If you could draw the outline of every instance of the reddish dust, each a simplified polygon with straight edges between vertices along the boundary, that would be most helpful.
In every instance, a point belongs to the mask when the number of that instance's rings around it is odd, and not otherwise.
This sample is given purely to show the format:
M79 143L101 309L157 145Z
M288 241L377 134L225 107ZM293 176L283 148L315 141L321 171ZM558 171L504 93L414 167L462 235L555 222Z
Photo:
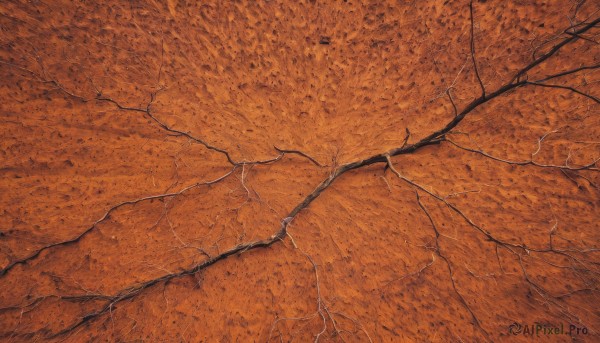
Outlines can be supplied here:
M55 341L284 342L388 342L527 341L530 325L585 329L586 333L542 336L548 341L598 341L600 329L599 293L600 253L598 166L593 162L600 157L599 72L598 26L579 35L571 33L598 18L599 3L567 1L474 1L472 26L468 2L269 1L204 3L170 0L145 2L43 1L3 1L0 5L0 269L0 339L7 342ZM575 38L526 74L529 81L583 66L594 66L548 81L564 88L529 85L511 90L475 108L440 142L391 158L393 170L383 161L348 171L337 178L289 222L286 235L265 246L224 253L245 244L269 240L277 234L292 210L343 165L420 141L448 123L482 93L472 58L488 95L507 83L518 71L568 37ZM521 333L508 331L513 322L521 325ZM475 53L471 54L471 27Z

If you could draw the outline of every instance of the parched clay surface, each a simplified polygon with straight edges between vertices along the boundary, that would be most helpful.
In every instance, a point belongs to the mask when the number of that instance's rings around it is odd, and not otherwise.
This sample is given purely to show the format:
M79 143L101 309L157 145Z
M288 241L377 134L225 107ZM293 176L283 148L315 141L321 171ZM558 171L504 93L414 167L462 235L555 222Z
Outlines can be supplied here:
M73 342L135 341L154 342L441 342L530 341L525 331L511 333L510 325L586 330L573 335L543 335L545 341L599 341L600 183L597 160L600 156L600 41L599 4L593 1L474 1L471 9L466 1L283 1L213 2L162 1L2 1L0 11L0 340L8 342L60 341ZM538 82L543 84L522 84L493 95L511 82ZM432 132L449 129L419 146ZM481 84L492 99L481 100ZM384 154L394 149L403 151L388 158ZM531 64L516 81L512 77Z

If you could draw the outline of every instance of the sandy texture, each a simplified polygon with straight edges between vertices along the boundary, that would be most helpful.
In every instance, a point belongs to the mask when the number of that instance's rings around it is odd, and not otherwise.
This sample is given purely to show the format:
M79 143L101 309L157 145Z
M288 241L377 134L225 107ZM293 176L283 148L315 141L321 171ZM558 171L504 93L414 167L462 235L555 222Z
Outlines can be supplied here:
M585 328L586 334L543 336L546 341L600 341L600 232L599 228L600 88L600 6L595 1L475 1L471 9L466 1L326 1L193 2L175 1L64 1L2 1L0 14L0 340L8 342L54 341L283 342L383 342L530 341L530 336L508 332L511 324Z

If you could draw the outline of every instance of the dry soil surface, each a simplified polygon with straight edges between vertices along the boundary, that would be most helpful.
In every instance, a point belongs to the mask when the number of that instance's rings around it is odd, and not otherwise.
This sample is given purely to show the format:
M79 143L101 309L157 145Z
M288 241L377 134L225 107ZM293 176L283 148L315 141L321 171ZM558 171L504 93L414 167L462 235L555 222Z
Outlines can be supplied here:
M8 342L57 341L236 342L442 342L529 341L531 326L567 332L560 335L539 334L546 341L600 342L600 208L600 99L600 3L593 1L476 1L471 5L465 1L264 1L234 2L34 0L0 2L0 340Z

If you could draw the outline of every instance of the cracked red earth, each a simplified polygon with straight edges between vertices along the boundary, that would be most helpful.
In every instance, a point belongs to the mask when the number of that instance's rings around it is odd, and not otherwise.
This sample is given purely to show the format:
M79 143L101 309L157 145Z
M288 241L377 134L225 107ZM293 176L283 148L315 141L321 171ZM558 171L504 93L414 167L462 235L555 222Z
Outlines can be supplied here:
M6 341L311 341L497 341L530 339L522 331L514 336L510 325L576 326L575 340L594 341L599 336L598 289L599 268L598 163L600 158L599 79L600 7L592 2L513 3L496 1L411 3L313 2L259 2L248 4L190 4L170 0L165 3L0 3L0 75L2 141L0 240L0 337Z

